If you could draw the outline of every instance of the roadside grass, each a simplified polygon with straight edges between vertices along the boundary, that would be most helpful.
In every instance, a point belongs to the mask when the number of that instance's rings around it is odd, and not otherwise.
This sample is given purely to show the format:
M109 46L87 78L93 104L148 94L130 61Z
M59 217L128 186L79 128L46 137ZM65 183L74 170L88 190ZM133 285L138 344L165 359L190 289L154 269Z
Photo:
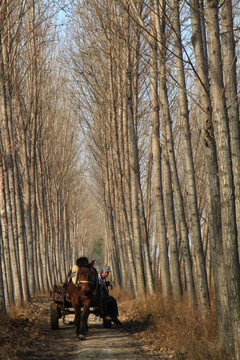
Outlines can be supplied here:
M156 292L151 296L145 296L138 300L134 299L129 293L117 287L115 287L111 293L118 300L119 310L119 317L123 324L123 330L127 331L134 336L139 338L143 347L145 347L154 355L148 358L183 360L230 360L220 352L217 331L216 311L214 305L204 319L201 313L196 309L189 308L186 293L181 302L171 300L164 302L160 292ZM36 353L38 350L49 346L49 304L50 300L48 294L38 295L24 306L20 307L15 306L10 308L7 313L0 313L0 359L8 360L23 359L21 355L27 351Z
M160 293L156 292L151 296L145 296L138 300L134 300L130 297L126 296L124 301L120 290L113 294L119 299L120 319L124 319L124 327L130 332L142 337L144 343L151 347L156 351L166 356L165 358L181 360L228 360L221 352L219 346L217 327L216 310L213 304L211 309L205 316L196 309L194 309L189 306L186 293L181 301L177 301L169 300L164 302Z
M49 297L43 294L38 295L28 303L22 306L11 306L6 313L0 311L0 359L9 360L22 359L21 354L28 351L37 351L47 345L47 337L49 318Z

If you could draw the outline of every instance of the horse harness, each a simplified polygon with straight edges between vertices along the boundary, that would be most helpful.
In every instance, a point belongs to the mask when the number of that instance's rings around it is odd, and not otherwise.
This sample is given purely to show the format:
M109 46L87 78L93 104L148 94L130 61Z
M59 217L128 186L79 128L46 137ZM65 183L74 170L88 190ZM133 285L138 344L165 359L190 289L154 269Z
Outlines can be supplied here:
M77 281L75 285L81 288L81 284L84 283L93 284L93 282L92 281L78 280Z
M75 285L79 287L80 288L82 288L81 284L93 284L93 286L95 282L94 281L86 280L77 280ZM93 292L94 294L95 295L96 295L99 283L98 276L96 279L96 286ZM80 271L80 269L77 270Z

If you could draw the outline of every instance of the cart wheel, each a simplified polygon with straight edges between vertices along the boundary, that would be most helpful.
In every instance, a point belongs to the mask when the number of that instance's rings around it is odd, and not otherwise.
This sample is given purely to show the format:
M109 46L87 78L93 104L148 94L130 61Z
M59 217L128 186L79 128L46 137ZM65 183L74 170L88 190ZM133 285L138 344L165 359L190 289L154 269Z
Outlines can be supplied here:
M104 318L103 320L103 324L104 328L106 328L110 329L111 327L111 320L109 319Z
M54 304L56 303L51 303L50 306L50 323L51 329L53 329L54 330L59 328L58 322L59 316L59 310L58 305Z

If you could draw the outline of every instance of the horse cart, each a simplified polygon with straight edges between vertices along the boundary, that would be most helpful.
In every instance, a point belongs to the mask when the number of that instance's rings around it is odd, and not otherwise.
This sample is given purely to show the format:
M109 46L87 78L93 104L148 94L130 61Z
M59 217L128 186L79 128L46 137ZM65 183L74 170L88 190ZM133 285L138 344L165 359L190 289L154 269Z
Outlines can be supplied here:
M52 291L50 291L51 300L50 307L50 325L53 330L59 328L59 319L63 319L63 324L73 324L73 322L66 322L66 316L70 314L75 314L75 312L69 298L68 298L66 290L66 286L62 285L54 285ZM89 308L89 313L102 318L104 328L111 328L111 319L107 316L101 313L99 305L95 300L91 305L90 310Z

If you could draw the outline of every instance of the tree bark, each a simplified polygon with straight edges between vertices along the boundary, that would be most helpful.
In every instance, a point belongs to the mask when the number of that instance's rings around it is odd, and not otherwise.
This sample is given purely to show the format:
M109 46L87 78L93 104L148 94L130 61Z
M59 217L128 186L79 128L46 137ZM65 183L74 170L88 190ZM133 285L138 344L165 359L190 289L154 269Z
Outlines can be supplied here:
M209 53L209 61L211 88L213 115L213 121L214 135L216 142L218 170L220 190L221 208L221 217L223 248L223 259L227 278L228 298L228 307L230 311L233 336L233 348L235 359L240 359L240 337L239 333L240 309L240 273L238 253L237 238L236 216L234 198L234 187L232 171L230 137L228 123L229 122L224 91L222 62L221 51L218 16L219 0L211 1L207 0L205 13L206 15L206 23ZM230 337L229 342L232 342Z
M188 216L190 227L190 235L193 246L193 254L196 276L197 291L198 297L198 302L200 306L206 309L209 308L210 303L209 300L205 262L202 245L200 223L197 201L196 187L194 175L194 168L192 155L191 138L189 123L189 114L187 98L185 90L186 89L185 76L183 62L181 38L181 33L179 15L179 0L174 0L173 4L174 6L173 20L175 44L175 49L179 97L180 117L183 141L185 160L185 170L187 186L187 196Z
M237 59L235 51L235 42L233 30L232 6L232 1L220 1L221 7L221 28L222 50L224 85L226 104L228 111L231 151L232 167L234 183L235 193L236 222L238 233L238 251L240 256L240 175L240 138L239 115L239 109L237 83L236 66Z
M210 87L208 77L208 70L205 45L206 47L205 34L205 25L202 27L204 17L198 0L194 0L190 2L192 29L192 42L194 47L197 76L197 82L200 105L200 112L204 135L205 153L206 187L208 210L208 220L210 247L213 271L217 312L219 334L222 348L228 352L229 342L226 337L230 337L231 329L229 322L229 313L227 305L227 286L225 270L223 262L222 234L221 229L221 220L220 199L218 173L215 138L213 134L212 113L210 95Z
M159 236L159 250L160 256L161 278L162 292L164 297L167 298L172 295L169 262L165 219L163 198L162 171L161 162L162 164L162 150L160 144L160 131L159 116L158 93L157 61L157 44L155 39L150 42L151 59L150 76L151 83L150 85L152 109L152 143L153 165L153 183L152 183L157 226L158 226ZM155 34L155 24L153 10L151 16L152 33Z

